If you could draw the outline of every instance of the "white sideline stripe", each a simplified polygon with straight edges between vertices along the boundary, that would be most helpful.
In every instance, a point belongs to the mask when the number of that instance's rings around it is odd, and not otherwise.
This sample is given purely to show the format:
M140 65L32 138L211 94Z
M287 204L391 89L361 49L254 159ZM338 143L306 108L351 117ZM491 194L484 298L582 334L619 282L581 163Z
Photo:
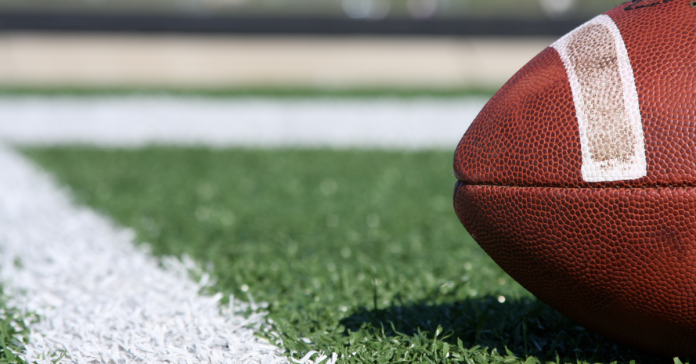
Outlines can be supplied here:
M278 99L246 98L220 99L185 97L134 97L12 97L0 98L0 141L16 144L61 144L76 143L103 146L119 146L132 147L150 144L200 145L209 146L290 147L297 146L350 148L354 147L410 149L439 148L454 150L465 131L486 102L486 98L439 99L435 98L333 99Z
M584 24L551 45L559 54L564 64L569 79L578 120L583 162L581 171L584 180L588 182L599 182L637 179L646 176L647 172L643 131L638 98L632 66L620 30L608 15L600 15ZM598 26L607 30L610 35L599 35L591 29ZM580 48L580 54L574 53L575 48Z
M110 221L89 209L73 206L67 193L23 157L0 146L0 278L7 294L11 297L9 305L39 314L42 320L32 325L26 353L20 354L27 362L50 363L50 358L41 358L42 354L64 350L67 356L62 362L89 363L287 363L286 359L278 356L278 348L254 336L254 331L261 329L264 314L254 313L247 319L234 313L247 309L248 304L233 300L233 307L219 307L220 294L209 298L197 294L209 281L205 275L199 284L187 279L187 272L197 267L191 259L164 258L162 262L166 269L159 268L157 260L132 244L134 237L132 231L114 226ZM336 362L332 356L327 362Z

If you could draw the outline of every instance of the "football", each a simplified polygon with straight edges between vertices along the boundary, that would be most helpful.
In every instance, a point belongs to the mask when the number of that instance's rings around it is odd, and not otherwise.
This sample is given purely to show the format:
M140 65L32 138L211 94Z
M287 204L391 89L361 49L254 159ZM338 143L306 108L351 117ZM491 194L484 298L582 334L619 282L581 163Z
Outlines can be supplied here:
M635 0L623 4L583 24L542 51L507 82L485 106L461 139L454 157L456 181L453 205L461 222L481 247L510 275L534 295L569 318L610 339L637 349L660 355L696 357L696 0Z

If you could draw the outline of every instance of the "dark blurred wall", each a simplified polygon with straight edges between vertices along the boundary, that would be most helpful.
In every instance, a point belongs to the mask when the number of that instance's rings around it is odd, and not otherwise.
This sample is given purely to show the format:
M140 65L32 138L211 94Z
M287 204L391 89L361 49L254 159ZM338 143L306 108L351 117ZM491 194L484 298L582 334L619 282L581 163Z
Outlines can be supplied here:
M54 13L132 14L204 15L271 17L344 17L358 19L408 18L417 19L440 18L468 18L537 19L588 18L609 9L623 2L614 0L59 0L0 0L0 11L12 11Z
M591 17L620 4L615 0L0 0L0 88L110 88L141 89L351 88L470 89L495 90L528 61L557 38Z

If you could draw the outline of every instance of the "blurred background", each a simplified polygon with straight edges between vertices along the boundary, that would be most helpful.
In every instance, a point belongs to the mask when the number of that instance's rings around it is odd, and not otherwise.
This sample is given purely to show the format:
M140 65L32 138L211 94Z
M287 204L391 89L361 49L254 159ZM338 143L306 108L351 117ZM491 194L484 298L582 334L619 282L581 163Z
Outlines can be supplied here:
M223 17L227 16L242 17L271 18L300 17L365 19L460 19L530 19L587 18L606 10L619 2L608 0L449 0L146 0L3 0L0 5L3 12L19 12L53 14L147 15L173 15Z
M558 37L590 18L619 4L618 0L243 0L0 0L0 89L99 89L216 90L257 88L284 89L417 89L440 90L495 90L532 57Z

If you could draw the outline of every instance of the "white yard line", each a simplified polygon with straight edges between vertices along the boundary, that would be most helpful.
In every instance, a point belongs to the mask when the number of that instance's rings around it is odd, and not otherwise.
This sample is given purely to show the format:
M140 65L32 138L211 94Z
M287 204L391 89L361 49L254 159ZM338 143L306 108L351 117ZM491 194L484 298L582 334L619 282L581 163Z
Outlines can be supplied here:
M223 146L283 146L408 148L438 148L454 150L464 132L485 103L486 98L436 99L421 98L417 99L263 99L259 98L233 99L212 99L184 97L151 97L74 98L50 97L37 98L23 97L0 99L0 141L25 144L54 144L77 143L112 146L137 146L147 144L165 144Z
M89 209L77 207L71 203L69 195L23 157L0 147L0 276L6 292L12 299L10 305L39 314L42 320L33 326L27 351L23 356L29 362L49 363L38 358L42 353L63 351L68 355L64 362L96 363L286 363L286 359L278 356L278 348L255 337L254 332L262 325L263 315L254 313L247 319L234 313L230 307L219 308L220 296L207 297L197 294L206 282L195 283L187 278L187 271L196 265L190 261L171 258L163 260L166 269L159 268L156 260L132 244L134 235L131 231L114 226L112 222ZM235 301L236 309L246 310L247 304Z

